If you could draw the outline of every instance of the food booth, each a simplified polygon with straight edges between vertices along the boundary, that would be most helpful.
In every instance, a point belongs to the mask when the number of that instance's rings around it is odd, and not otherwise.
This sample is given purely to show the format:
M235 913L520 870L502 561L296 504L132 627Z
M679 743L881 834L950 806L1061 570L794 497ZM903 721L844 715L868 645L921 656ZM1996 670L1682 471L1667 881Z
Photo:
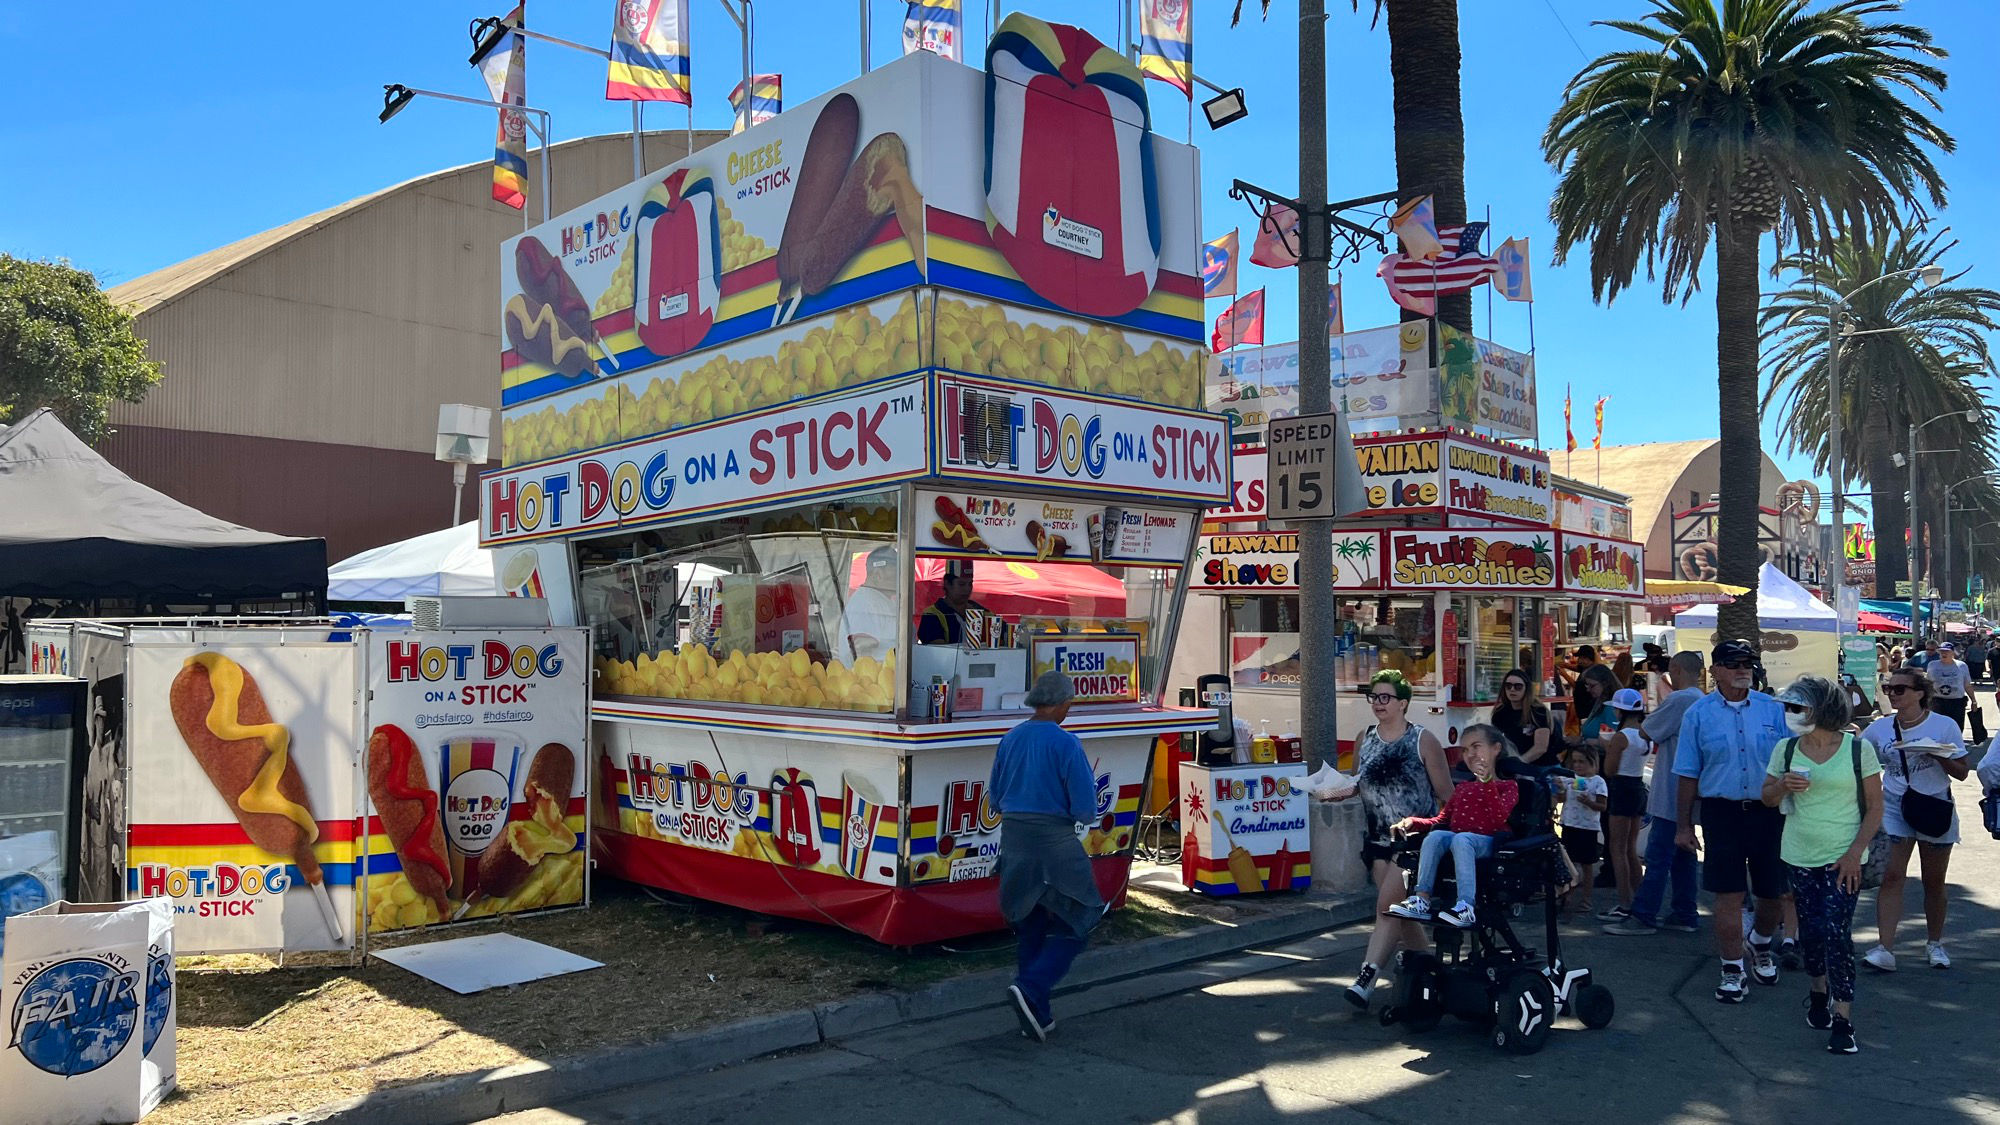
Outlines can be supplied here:
M918 52L509 241L503 248L503 465L480 482L480 532L507 590L573 604L593 643L593 857L602 871L638 883L908 945L997 928L998 818L985 791L999 737L1028 715L1021 698L1039 671L1063 669L1079 689L1068 723L1093 763L1097 816L1082 837L1108 901L1122 898L1155 739L1216 721L1214 711L1161 706L1200 513L1230 495L1228 421L1200 410L1202 318L1196 152L1151 134L1144 84L1130 63L1083 32L1014 15L1000 25L982 72Z
M1642 597L1643 547L1612 531L1623 508L1607 493L1599 505L1574 499L1597 491L1553 476L1544 452L1447 428L1354 438L1368 508L1334 523L1334 554L1340 696L1336 717L1344 762L1355 736L1374 721L1360 689L1380 669L1401 670L1413 684L1412 718L1452 745L1465 725L1485 719L1510 668L1527 670L1543 701L1565 704L1576 648L1587 643L1613 653L1629 645L1631 608ZM1215 630L1232 680L1236 716L1277 731L1296 725L1299 711L1297 532L1265 523L1260 490L1238 487L1232 504L1208 513L1190 586L1220 610L1203 627ZM1237 448L1234 475L1239 482L1264 480L1264 449Z

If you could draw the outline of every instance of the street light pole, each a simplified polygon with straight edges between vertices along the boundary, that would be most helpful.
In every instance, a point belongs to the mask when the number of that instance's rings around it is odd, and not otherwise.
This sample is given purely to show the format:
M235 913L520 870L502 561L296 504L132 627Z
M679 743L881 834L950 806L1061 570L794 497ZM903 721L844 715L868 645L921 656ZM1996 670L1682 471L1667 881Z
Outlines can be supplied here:
M1300 414L1324 414L1332 409L1329 342L1327 334L1330 244L1327 215L1320 206L1328 197L1326 138L1325 51L1325 6L1323 0L1301 0L1299 32L1300 130L1299 137L1299 180L1301 257L1298 264L1297 315L1300 350ZM1338 753L1338 720L1337 639L1331 523L1323 519L1298 523L1300 602L1301 734L1305 745L1316 749L1326 762L1334 762ZM1336 473L1352 473L1353 465L1335 466ZM1335 425L1347 425L1344 415Z
M413 99L419 96L505 110L512 109L530 118L526 125L535 132L540 143L540 191L543 223L550 221L549 168L551 136L551 117L548 111L527 106L411 87L400 84L384 84L384 107L377 119L385 124ZM532 228L523 207L524 229ZM532 121L539 118L539 128Z

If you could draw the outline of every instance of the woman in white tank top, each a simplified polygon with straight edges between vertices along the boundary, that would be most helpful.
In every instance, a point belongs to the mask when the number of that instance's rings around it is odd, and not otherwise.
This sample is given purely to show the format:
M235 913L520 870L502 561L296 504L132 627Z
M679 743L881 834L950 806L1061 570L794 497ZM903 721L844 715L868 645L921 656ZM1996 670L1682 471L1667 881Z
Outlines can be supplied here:
M1615 694L1610 704L1617 717L1618 728L1605 734L1605 774L1608 790L1604 837L1605 851L1616 879L1618 904L1597 915L1601 921L1616 922L1631 918L1630 907L1642 874L1637 842L1638 831L1646 816L1647 796L1643 772L1654 747L1639 728L1646 710L1641 692L1626 687Z

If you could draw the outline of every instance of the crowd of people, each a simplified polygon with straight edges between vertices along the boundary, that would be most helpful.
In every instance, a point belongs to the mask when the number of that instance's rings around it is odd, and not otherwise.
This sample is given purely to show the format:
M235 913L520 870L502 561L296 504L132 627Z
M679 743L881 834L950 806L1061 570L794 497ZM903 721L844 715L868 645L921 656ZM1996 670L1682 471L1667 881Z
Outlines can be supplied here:
M1504 675L1489 722L1464 731L1463 759L1471 778L1457 780L1437 737L1409 721L1410 685L1394 670L1377 674L1367 692L1375 723L1356 738L1356 793L1366 813L1363 857L1377 885L1378 918L1348 999L1365 1010L1393 954L1428 947L1422 922L1472 925L1477 905L1471 878L1462 878L1450 909L1431 903L1445 859L1469 875L1507 819L1511 784L1496 781L1531 767L1559 765L1560 837L1573 874L1562 908L1569 919L1592 918L1611 936L1642 937L1664 930L1699 932L1696 883L1713 897L1712 922L1720 963L1715 1000L1737 1005L1791 971L1805 974L1807 1024L1826 1034L1829 1052L1856 1053L1854 915L1863 886L1877 884L1875 943L1858 962L1878 972L1895 972L1909 861L1918 859L1926 927L1924 964L1948 969L1946 871L1960 831L1950 786L1970 775L1964 725L1975 679L1997 652L1981 638L1978 668L1949 641L1886 664L1879 701L1853 678L1802 677L1773 694L1761 690L1757 652L1747 641L1723 641L1710 654L1648 652L1644 663L1625 672L1591 661L1572 680L1572 729L1535 696L1535 679L1519 668ZM1393 859L1411 835L1425 835L1414 888ZM1590 902L1598 865L1609 864L1616 899L1593 916ZM2000 789L2000 760L1982 765L1982 782Z

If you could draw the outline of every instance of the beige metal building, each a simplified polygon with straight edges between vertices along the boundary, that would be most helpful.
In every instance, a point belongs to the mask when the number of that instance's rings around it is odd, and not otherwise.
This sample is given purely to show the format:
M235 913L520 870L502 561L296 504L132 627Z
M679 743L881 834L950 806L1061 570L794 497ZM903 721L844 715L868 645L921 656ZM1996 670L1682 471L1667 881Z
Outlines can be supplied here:
M495 407L493 452L498 455L499 244L523 228L522 214L490 200L490 163L484 161L430 174L305 217L117 286L109 296L136 312L136 329L164 370L164 379L141 404L114 406L103 454L131 476L203 511L259 530L327 539L330 560L450 524L453 503L450 467L432 459L439 404L462 403ZM551 161L553 214L580 205L632 180L631 137L623 133L558 143ZM656 170L686 155L688 134L663 130L645 137L645 167ZM539 153L530 153L529 184L539 184ZM696 148L727 135L697 131ZM530 198L530 217L539 222L540 203Z

